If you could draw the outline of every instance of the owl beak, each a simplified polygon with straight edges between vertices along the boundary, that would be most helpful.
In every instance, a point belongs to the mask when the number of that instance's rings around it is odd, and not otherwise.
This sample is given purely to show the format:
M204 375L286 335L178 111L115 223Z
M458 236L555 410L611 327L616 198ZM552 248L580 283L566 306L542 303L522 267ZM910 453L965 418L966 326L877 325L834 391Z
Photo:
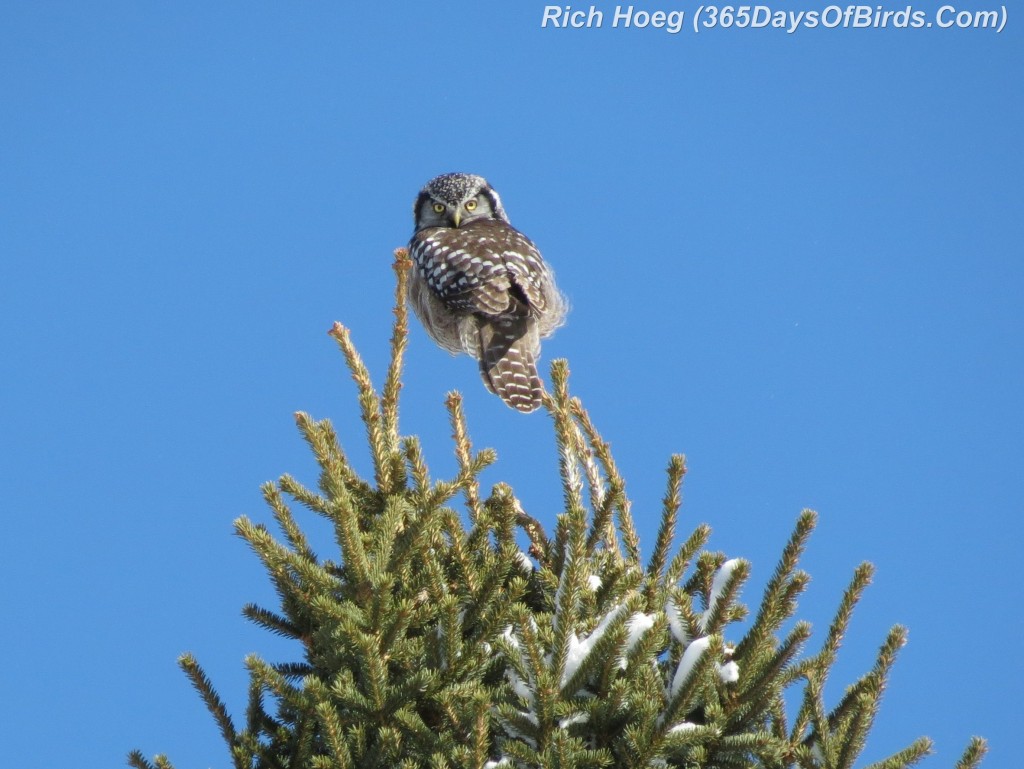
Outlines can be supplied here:
M461 211L456 210L453 215L454 227L458 228L460 223L461 217Z

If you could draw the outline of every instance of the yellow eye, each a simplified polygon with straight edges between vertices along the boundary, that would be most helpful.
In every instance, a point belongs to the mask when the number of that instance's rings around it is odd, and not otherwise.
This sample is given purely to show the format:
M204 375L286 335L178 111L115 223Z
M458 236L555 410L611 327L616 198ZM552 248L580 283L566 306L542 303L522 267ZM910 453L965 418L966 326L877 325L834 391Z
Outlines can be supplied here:
M467 211L472 211L476 209L477 205L477 200L469 200L463 205Z
M446 209L445 205L438 203L434 203L433 208L434 212L439 214L444 213Z

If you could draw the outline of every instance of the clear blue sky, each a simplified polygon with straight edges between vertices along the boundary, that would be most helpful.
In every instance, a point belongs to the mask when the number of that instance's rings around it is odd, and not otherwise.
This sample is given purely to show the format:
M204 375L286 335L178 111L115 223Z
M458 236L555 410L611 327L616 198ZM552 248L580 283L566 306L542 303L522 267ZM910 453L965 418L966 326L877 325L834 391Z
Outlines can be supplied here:
M287 471L313 484L316 469L291 420L295 409L334 419L348 452L368 467L352 384L326 331L334 319L347 324L379 382L385 365L391 313L391 251L409 239L413 196L430 176L455 169L484 174L500 191L513 222L537 241L574 305L569 323L544 348L545 359L569 358L574 386L614 449L650 547L670 452L689 456L682 527L711 523L713 547L754 562L746 601L755 604L801 507L817 508L822 519L804 563L814 579L799 612L822 633L856 564L870 559L879 570L847 638L830 697L866 669L890 624L908 624L911 638L898 663L864 762L930 734L940 754L925 765L949 768L972 733L992 739L991 768L1019 761L1022 512L1024 333L1023 17L1013 5L1005 30L937 29L664 30L611 29L610 13L602 29L541 29L542 2L434 3L8 2L0 6L0 292L3 499L1 732L5 767L118 767L129 749L168 753L180 769L230 765L214 724L174 662L181 651L195 652L236 714L245 707L245 653L289 660L297 651L247 624L238 611L248 600L275 605L261 567L230 527L241 513L268 522L258 485ZM550 524L560 501L551 426L544 415L520 416L484 392L470 360L441 353L416 326L409 350L402 430L421 435L437 475L454 468L442 400L447 389L462 389L475 442L500 452L487 481L508 480L533 514ZM694 12L695 2L637 6ZM820 0L800 0L786 10L821 10Z

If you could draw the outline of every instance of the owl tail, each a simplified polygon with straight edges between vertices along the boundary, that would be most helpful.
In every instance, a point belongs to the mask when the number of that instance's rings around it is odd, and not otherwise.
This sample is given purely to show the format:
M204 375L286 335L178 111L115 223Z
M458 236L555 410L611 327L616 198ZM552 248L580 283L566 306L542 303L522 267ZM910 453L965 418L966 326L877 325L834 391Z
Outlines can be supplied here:
M480 351L479 362L482 379L488 390L497 395L509 406L524 413L532 412L540 406L544 389L538 374L536 364L539 340L530 318L514 318L506 320L494 320L480 324L479 333Z

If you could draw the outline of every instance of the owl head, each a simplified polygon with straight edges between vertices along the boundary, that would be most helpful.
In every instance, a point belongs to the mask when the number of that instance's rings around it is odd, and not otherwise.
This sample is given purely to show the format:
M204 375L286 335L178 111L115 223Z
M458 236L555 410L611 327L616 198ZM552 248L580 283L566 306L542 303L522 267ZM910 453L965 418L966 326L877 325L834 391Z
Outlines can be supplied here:
M441 227L456 228L481 219L495 219L508 223L508 219L497 193L482 176L458 173L448 173L433 178L421 190L414 204L415 231L430 227Z

